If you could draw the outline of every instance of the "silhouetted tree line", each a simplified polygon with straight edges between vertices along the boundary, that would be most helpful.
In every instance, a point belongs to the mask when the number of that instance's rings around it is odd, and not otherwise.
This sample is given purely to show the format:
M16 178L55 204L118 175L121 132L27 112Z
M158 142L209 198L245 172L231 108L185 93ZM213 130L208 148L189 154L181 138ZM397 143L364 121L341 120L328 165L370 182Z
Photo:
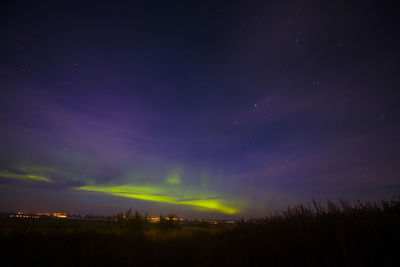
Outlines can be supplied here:
M131 208L124 212L117 213L113 220L115 222L127 227L142 228L148 227L150 223L150 219L147 213L143 215L137 210L133 213ZM169 214L168 216L159 215L159 220L156 224L159 228L166 229L179 228L179 224L177 216L173 214Z

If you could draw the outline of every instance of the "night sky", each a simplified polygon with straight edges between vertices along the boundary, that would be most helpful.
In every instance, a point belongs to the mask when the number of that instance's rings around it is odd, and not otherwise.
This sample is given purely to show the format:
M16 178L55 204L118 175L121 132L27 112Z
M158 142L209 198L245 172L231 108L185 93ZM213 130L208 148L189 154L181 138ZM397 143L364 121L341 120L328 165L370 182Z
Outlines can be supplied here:
M110 215L130 208L154 215L174 213L182 217L231 217L262 216L269 212L303 202L345 199L350 201L388 199L400 193L400 170L399 27L398 11L386 1L264 1L257 2L205 1L133 1L101 3L97 1L9 1L0 8L1 31L0 52L0 211L59 211Z

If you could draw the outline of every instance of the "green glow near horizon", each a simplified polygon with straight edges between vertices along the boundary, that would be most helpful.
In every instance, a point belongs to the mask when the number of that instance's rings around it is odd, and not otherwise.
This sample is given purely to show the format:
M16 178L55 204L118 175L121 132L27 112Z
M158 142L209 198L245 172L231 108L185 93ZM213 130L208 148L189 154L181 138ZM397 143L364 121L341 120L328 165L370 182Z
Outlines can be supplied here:
M166 183L173 185L176 185L181 184L181 175L179 170L175 170L175 171L168 174L166 178Z
M50 182L53 181L49 178L41 175L31 174L20 174L9 172L0 172L0 177L16 179L23 180L31 180L45 182Z
M231 203L217 198L216 194L213 194L191 190L181 187L177 187L154 185L139 186L125 185L116 186L110 185L112 186L85 186L77 187L78 190L100 192L118 196L143 200L160 202L172 204L176 204L192 206L202 210L209 210L216 211L227 214L234 214L240 211L238 208L233 207Z
M167 183L170 184L180 184L181 182L179 177L175 176L168 176L166 180Z

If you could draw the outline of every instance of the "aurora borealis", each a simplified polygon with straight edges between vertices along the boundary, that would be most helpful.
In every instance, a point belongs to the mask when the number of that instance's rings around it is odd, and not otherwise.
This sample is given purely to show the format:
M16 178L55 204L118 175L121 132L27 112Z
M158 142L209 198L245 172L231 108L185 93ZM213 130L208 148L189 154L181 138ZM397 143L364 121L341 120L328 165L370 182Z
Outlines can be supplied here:
M123 185L121 186L86 186L78 187L77 190L82 190L100 192L108 193L113 195L137 199L181 205L187 205L209 210L213 210L228 214L234 214L240 211L236 208L222 204L220 200L218 200L217 196L204 192L206 193L191 192L194 190L188 190L184 188L170 187L164 185L162 186L141 186Z
M0 72L0 211L56 211L98 214L111 214L131 208L154 215L171 213L191 217L231 217L260 216L296 203L330 199L365 200L387 199L399 193L400 112L397 71L399 66L396 13L382 4L367 1L361 5L346 1L335 1L326 5L314 0L310 5L292 1L253 3L149 1L132 1L128 3L61 1L49 4L24 1L8 2L1 11L2 29Z

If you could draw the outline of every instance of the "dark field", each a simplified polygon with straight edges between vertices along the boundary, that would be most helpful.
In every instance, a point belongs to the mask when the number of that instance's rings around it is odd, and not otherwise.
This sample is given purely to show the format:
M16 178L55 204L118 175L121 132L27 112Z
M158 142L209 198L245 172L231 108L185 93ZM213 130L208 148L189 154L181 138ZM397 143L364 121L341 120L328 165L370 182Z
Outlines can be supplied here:
M299 206L267 218L263 221L231 224L203 225L184 225L174 222L166 221L157 224L149 223L136 216L131 216L128 220L112 221L88 221L53 219L15 219L4 218L0 220L0 240L3 263L7 262L12 266L104 266L274 266L400 266L400 200L379 203L361 203L351 206L345 203L338 204L328 203L327 208L323 208L316 204L309 207Z

